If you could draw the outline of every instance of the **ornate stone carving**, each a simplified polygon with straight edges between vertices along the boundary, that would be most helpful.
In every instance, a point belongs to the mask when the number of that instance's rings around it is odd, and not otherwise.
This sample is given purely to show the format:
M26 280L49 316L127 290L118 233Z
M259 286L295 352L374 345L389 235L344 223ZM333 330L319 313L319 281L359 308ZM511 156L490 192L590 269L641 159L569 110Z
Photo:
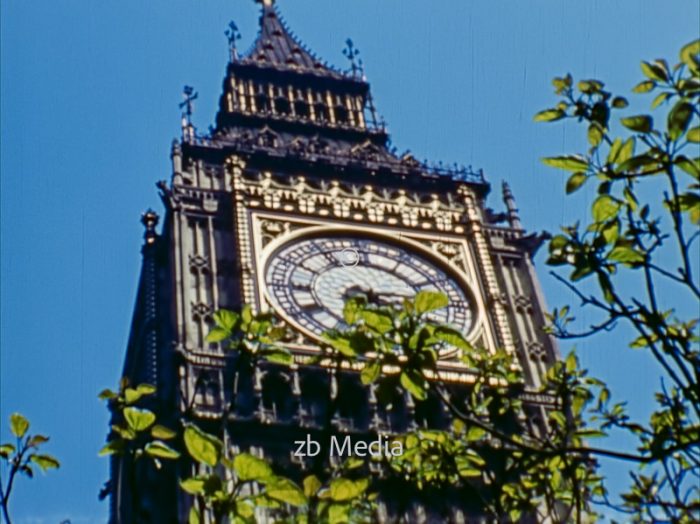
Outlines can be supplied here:
M529 314L533 312L533 307L531 297L524 295L517 294L513 296L513 302L515 306L516 311L522 313Z
M193 255L189 254L189 261L190 269L193 273L202 274L206 274L210 272L209 263L208 257L197 254L198 255Z
M212 310L211 306L202 302L197 303L192 303L191 306L193 320L198 321L207 321L211 318Z
M525 348L528 356L530 360L537 361L546 362L547 360L546 348L544 346L541 342L534 342L532 341L525 344Z

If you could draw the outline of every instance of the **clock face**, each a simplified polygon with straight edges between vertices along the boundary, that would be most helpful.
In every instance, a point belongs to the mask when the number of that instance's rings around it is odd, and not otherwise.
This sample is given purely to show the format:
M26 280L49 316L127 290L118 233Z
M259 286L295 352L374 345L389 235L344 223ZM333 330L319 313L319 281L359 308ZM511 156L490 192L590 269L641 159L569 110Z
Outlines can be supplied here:
M404 298L412 298L420 290L440 291L449 297L449 305L430 314L432 320L449 324L466 334L471 330L473 318L470 294L453 278L437 264L398 245L371 238L338 236L304 238L283 246L272 254L265 269L265 286L273 306L304 331L318 337L326 330L345 327L342 314L345 300L363 293L371 302L381 305L401 305Z

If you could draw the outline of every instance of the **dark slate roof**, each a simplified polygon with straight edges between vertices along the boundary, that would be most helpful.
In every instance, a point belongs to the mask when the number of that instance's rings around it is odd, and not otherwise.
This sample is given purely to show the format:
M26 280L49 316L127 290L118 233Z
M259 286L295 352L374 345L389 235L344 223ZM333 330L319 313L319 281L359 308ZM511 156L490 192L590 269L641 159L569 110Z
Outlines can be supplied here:
M260 22L260 30L256 40L240 60L243 63L252 63L261 67L270 66L279 69L311 73L321 76L346 79L353 79L353 77L333 68L323 61L301 43L297 39L286 26L272 0L262 1L263 7Z

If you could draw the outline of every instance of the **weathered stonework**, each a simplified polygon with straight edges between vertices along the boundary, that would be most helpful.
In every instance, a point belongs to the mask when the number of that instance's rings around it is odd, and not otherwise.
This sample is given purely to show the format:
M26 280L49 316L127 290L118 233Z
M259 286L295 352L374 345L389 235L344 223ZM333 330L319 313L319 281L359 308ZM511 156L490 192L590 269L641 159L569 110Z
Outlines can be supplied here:
M504 186L505 212L498 213L484 206L490 188L481 173L464 168L433 168L389 149L384 126L377 121L367 82L358 72L342 73L323 64L288 34L273 6L264 3L260 37L249 53L241 57L233 49L214 130L201 137L186 118L181 139L172 145L172 180L158 184L166 210L161 234L156 233L154 216L143 219L147 229L143 251L143 266L124 371L134 382L153 382L158 388L157 410L166 423L191 418L220 433L228 447L271 458L279 468L291 470L309 465L291 455L290 442L302 431L321 431L329 421L337 434L370 437L424 426L444 427L451 418L438 403L418 403L404 394L388 409L377 401L374 387L362 387L357 376L362 364L336 369L312 360L319 352L319 340L308 330L298 329L288 312L277 310L266 289L264 270L278 249L323 233L377 239L417 255L443 269L469 296L471 320L468 336L470 343L493 350L501 347L515 353L529 383L527 417L537 425L549 400L532 393L549 365L558 357L555 345L541 330L545 307L531 260L540 240L522 230L511 191ZM267 363L247 374L238 369L236 356L205 340L215 310L238 307L249 303L256 311L272 310L293 329L285 343L294 354L294 364L287 368ZM439 511L426 500L398 510L385 497L376 516L379 522L401 517L410 522L466 522L476 514L474 508L448 496ZM184 521L191 501L178 490L175 467L168 480L157 483L147 504L149 522ZM114 463L112 522L133 522L128 506L130 488ZM438 367L439 377L467 389L473 378L455 353L444 355Z

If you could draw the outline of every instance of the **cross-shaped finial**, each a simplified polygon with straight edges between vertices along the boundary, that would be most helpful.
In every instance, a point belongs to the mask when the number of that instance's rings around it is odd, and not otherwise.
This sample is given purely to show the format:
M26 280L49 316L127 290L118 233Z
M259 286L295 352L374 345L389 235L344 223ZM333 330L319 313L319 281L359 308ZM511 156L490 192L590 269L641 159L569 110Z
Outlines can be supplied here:
M194 88L191 86L185 85L183 89L183 96L185 99L182 103L178 104L180 109L185 109L185 111L182 116L186 118L189 125L193 111L193 101L197 99L198 93L194 93Z
M357 76L358 72L363 75L363 64L361 59L357 59L360 53L358 49L354 47L353 41L349 37L346 41L346 47L343 51L343 55L350 61L351 67L351 71L353 76Z
M230 51L230 57L231 61L236 60L237 56L237 52L236 41L240 39L241 35L235 22L231 21L228 26L230 28L225 31L228 40Z

